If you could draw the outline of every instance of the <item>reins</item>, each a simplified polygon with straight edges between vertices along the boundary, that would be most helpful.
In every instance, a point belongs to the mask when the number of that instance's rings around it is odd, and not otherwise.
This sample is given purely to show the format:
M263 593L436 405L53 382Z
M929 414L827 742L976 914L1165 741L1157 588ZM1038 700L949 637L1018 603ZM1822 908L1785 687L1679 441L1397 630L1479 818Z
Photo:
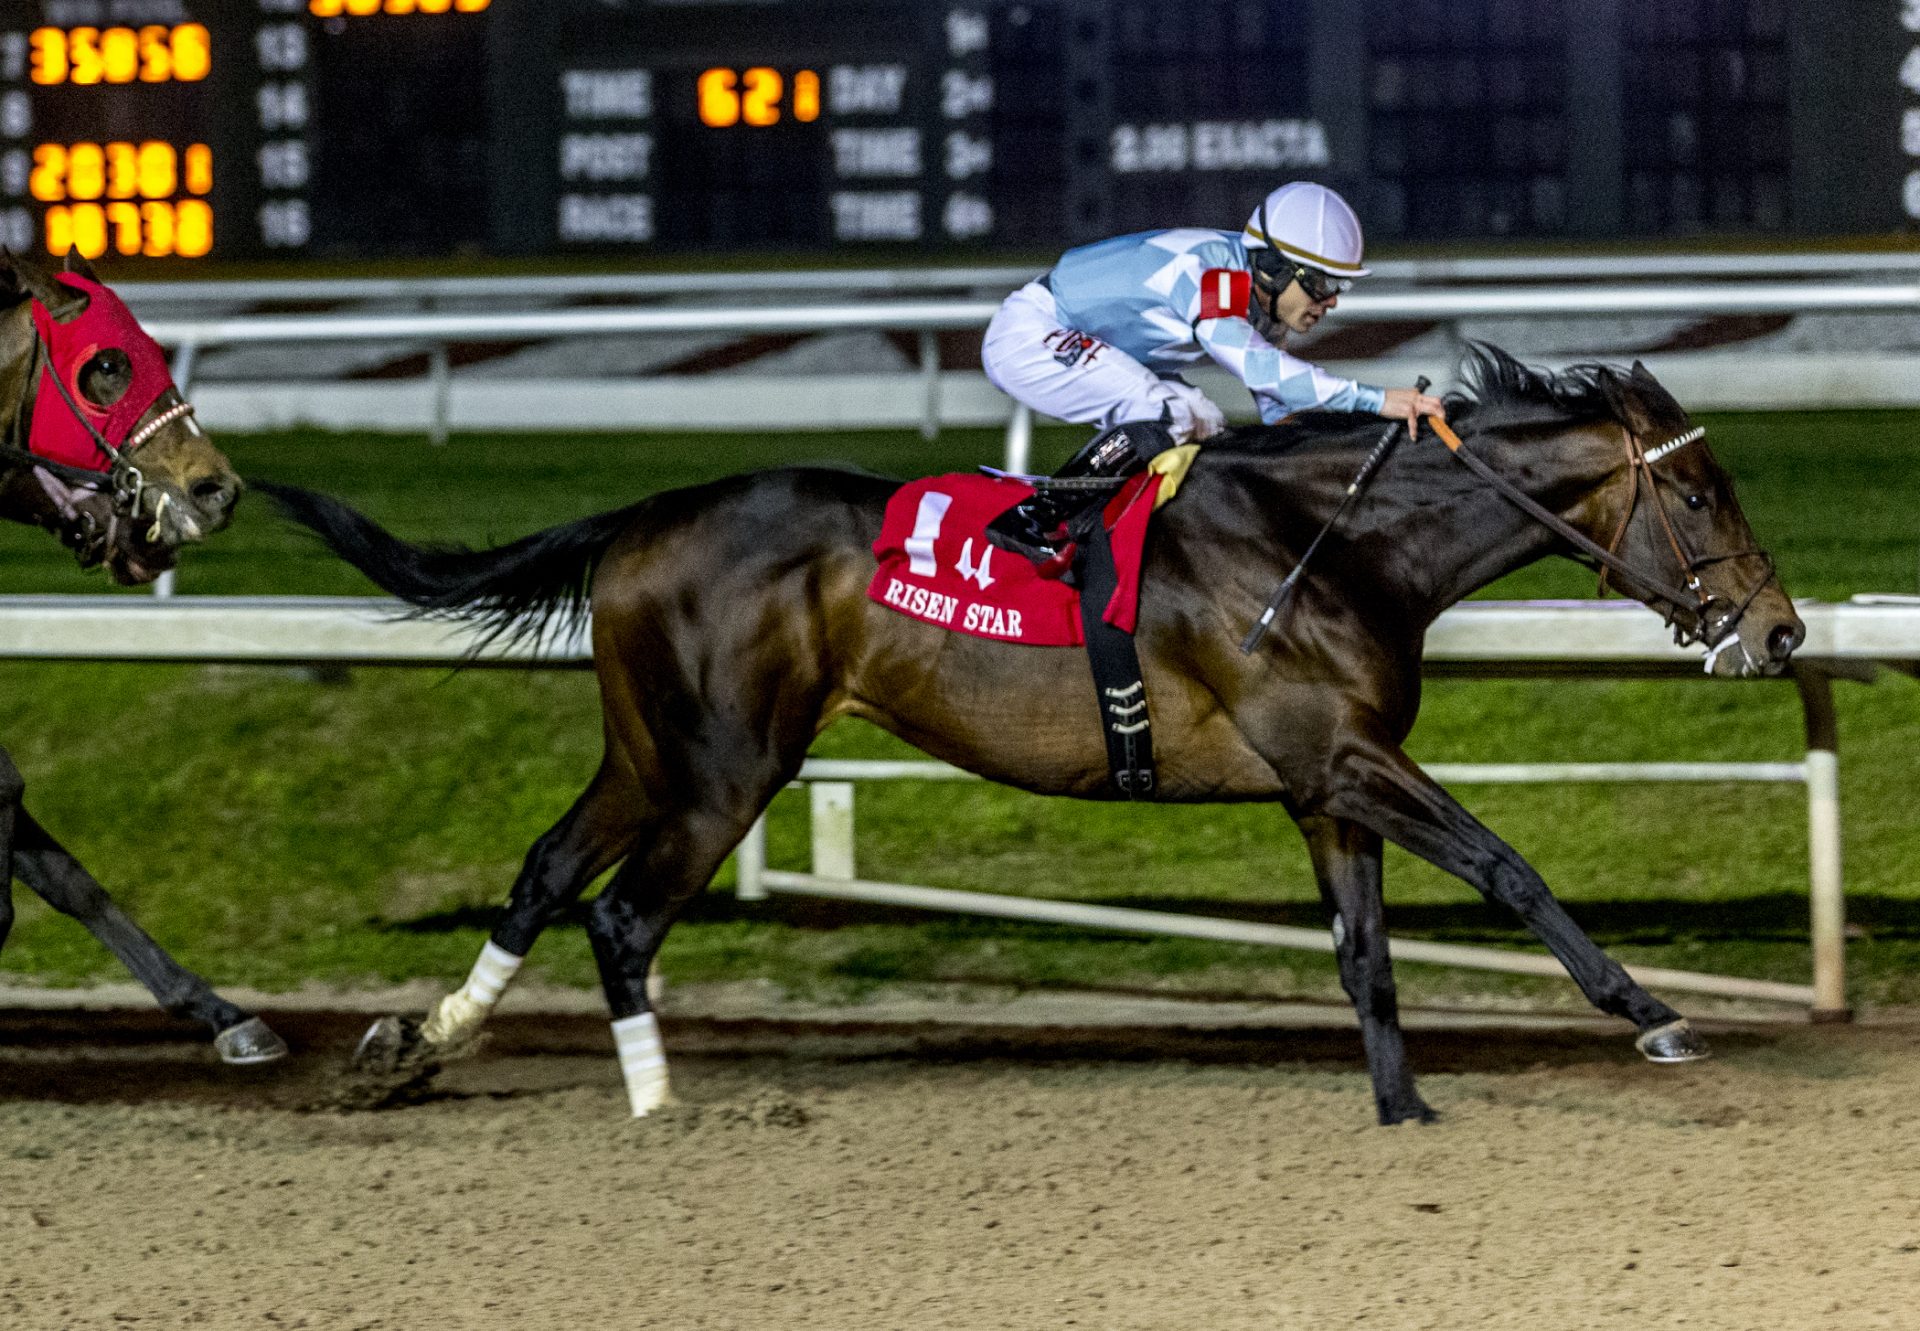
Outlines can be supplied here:
M1463 441L1441 417L1428 416L1428 423L1450 452L1509 501L1599 565L1599 588L1604 594L1610 573L1646 590L1670 608L1665 617L1681 647L1700 641L1708 647L1707 666L1710 671L1717 655L1738 640L1733 631L1761 590L1776 577L1771 558L1757 548L1704 557L1692 555L1660 500L1651 462L1705 436L1700 426L1662 444L1648 454L1631 430L1624 431L1631 490L1622 518L1609 545L1604 547L1519 490L1515 485L1463 447ZM1643 472L1653 509L1687 583L1685 589L1633 567L1616 553L1638 507ZM1756 556L1765 561L1766 571L1732 612L1715 618L1711 613L1716 604L1725 602L1704 592L1697 572L1720 561ZM1677 612L1692 615L1692 628L1679 624Z

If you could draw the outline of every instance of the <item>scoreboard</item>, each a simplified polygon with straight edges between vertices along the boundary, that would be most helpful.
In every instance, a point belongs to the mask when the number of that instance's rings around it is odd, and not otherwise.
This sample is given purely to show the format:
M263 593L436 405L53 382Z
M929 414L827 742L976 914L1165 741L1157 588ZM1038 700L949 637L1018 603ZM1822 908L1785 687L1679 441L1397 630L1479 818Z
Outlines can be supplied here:
M171 268L222 260L832 251L1046 252L1109 233L1176 224L1235 226L1267 190L1290 177L1317 178L1349 194L1376 241L1886 231L1920 220L1920 0L1803 5L1783 0L0 0L0 244Z

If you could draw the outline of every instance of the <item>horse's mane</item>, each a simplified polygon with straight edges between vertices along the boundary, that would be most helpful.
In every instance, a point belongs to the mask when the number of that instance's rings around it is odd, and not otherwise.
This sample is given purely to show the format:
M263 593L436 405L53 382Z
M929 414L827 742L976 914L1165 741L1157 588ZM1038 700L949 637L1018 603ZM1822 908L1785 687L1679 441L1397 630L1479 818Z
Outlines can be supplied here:
M1465 390L1447 394L1448 421L1460 430L1561 423L1599 418L1617 419L1620 386L1627 376L1618 368L1601 364L1578 364L1556 372L1526 365L1495 345L1471 341L1463 354L1460 371ZM1334 449L1372 442L1381 430L1377 418L1347 412L1311 411L1296 414L1277 424L1240 427L1206 441L1206 451L1213 454Z

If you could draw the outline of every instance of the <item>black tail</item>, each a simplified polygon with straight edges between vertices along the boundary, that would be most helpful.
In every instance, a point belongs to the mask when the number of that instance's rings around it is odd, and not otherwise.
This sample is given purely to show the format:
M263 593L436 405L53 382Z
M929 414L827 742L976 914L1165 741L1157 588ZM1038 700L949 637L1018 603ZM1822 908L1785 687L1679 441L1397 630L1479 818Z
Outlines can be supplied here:
M415 545L396 537L348 505L329 496L299 487L248 479L248 488L269 497L285 516L313 530L331 550L387 592L427 613L474 622L482 629L481 645L500 639L541 641L550 631L569 632L585 615L593 572L604 552L632 519L639 505L595 515L483 551L455 545Z

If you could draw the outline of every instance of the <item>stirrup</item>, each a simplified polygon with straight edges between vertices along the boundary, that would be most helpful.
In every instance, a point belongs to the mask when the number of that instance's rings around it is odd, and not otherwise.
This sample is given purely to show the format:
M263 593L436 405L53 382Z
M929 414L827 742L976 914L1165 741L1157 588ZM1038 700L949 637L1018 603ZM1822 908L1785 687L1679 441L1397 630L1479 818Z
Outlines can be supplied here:
M1034 499L1030 498L1005 510L987 523L984 534L989 543L1039 565L1057 556L1059 543L1053 536L1056 532L1061 540L1065 537L1065 523L1056 523L1051 532L1042 528L1041 521L1032 510L1036 506Z

